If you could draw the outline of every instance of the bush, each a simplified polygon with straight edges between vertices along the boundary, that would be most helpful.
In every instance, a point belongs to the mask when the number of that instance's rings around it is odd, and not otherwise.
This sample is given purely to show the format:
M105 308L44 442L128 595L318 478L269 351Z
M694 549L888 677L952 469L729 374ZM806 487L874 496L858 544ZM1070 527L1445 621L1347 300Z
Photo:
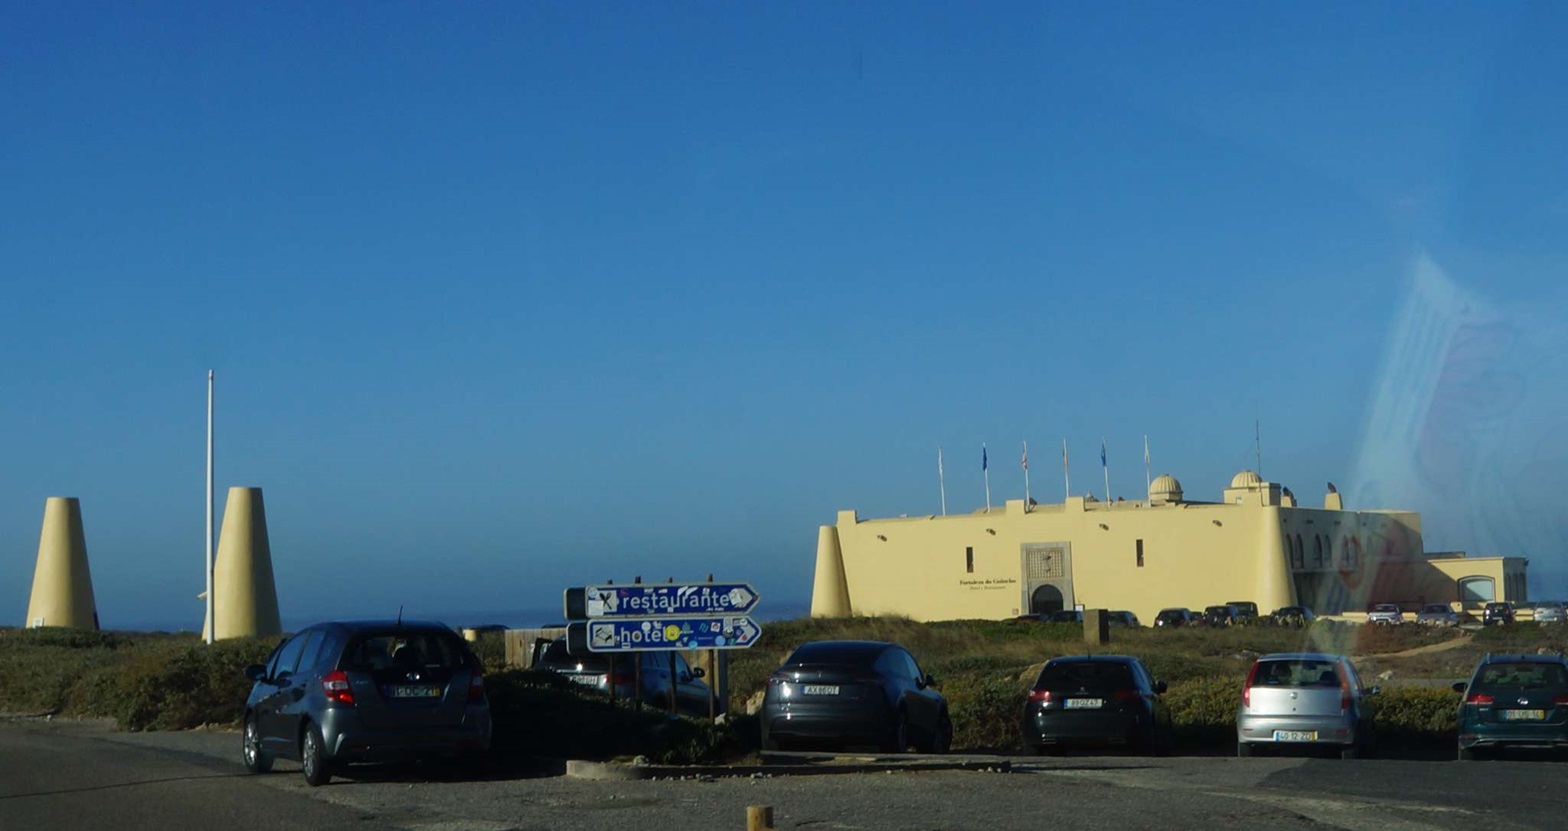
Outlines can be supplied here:
M118 704L113 713L122 728L130 731L185 729L211 724L236 726L240 723L252 682L243 675L246 665L264 663L276 642L272 638L223 639L211 645L193 644L169 655L149 654L140 656L122 671L117 694Z
M1178 742L1187 745L1214 745L1235 740L1235 717L1241 702L1241 690L1245 680L1244 675L1222 675L1189 680L1171 684L1164 698L1169 707Z
M1383 688L1382 693L1367 699L1376 718L1378 735L1383 739L1406 742L1427 741L1451 737L1457 729L1457 711L1461 696L1450 689L1425 687L1399 686Z

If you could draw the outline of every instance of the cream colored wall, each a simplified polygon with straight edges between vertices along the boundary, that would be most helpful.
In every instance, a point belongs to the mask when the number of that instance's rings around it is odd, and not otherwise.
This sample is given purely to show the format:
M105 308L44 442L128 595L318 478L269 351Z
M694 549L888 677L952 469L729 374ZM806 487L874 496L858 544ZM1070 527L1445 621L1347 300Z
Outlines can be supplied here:
M1070 543L1072 595L1064 598L1068 606L1132 610L1146 625L1164 607L1185 606L1195 609L1232 600L1251 600L1265 613L1284 605L1331 603L1335 609L1360 610L1380 591L1409 590L1408 580L1428 572L1406 565L1421 549L1419 516L1405 512L1354 512L1282 507L1274 489L1226 490L1229 504L1086 503L1080 498L1027 511L1018 499L988 513L859 521L854 511L841 512L836 526L852 610L859 615L900 614L917 619L1004 618L1028 611L1030 586L1023 573L1023 543ZM1298 533L1304 542L1304 569L1316 596L1297 598L1289 552ZM1312 540L1315 534L1330 542L1333 555L1314 567ZM965 548L974 548L974 573L965 570ZM1137 566L1137 542L1144 540L1144 566ZM1347 547L1361 552L1348 560L1342 556Z

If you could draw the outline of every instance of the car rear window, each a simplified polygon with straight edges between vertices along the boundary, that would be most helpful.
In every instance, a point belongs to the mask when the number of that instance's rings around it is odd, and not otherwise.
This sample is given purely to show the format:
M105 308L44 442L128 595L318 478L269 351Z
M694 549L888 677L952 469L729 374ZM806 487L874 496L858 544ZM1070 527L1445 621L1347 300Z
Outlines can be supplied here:
M1120 689L1134 686L1133 677L1130 667L1125 663L1117 661L1067 661L1050 663L1043 669L1035 688L1052 689L1067 687L1094 689L1111 688Z
M1440 604L1429 604L1423 608L1423 612L1428 613L1444 613L1450 611L1448 606Z
M1482 666L1472 686L1481 689L1503 688L1518 689L1561 689L1568 685L1568 673L1562 665L1553 663L1524 662L1520 663L1493 663Z
M822 664L859 667L872 667L887 645L878 643L836 642L806 643L795 650L786 663L795 665L808 664Z
M406 669L436 669L455 670L467 665L466 653L456 636L445 632L423 631L396 631L363 635L350 644L345 660L345 668L354 671L378 671L391 668Z
M1278 659L1258 662L1253 684L1264 686L1327 687L1340 687L1340 681L1333 662L1313 659Z
M608 655L604 653L572 654L568 650L565 639L558 639L548 644L538 660L539 665L580 667L585 670L606 671L609 665Z

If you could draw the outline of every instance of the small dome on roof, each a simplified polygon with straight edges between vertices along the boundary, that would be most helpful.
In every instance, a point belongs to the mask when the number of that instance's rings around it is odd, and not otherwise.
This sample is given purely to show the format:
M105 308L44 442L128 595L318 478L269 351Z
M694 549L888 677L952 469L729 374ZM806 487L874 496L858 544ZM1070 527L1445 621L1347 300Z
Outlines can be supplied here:
M1235 475L1232 480L1230 486L1232 488L1242 488L1257 487L1264 482L1257 473L1249 470L1243 470Z
M1176 478L1167 474L1155 478L1150 486L1148 495L1151 502L1163 501L1170 502L1181 502L1183 495L1182 486Z

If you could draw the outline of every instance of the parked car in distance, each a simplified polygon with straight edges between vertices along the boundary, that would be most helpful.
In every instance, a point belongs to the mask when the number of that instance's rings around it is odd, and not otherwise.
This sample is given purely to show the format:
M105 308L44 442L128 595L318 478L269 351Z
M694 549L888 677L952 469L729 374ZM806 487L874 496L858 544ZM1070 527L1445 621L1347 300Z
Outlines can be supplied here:
M1127 655L1058 657L1047 662L1029 691L1022 718L1023 741L1041 754L1065 746L1084 745L1127 746L1150 755L1166 750L1172 741L1170 712L1161 698L1167 684L1154 680L1140 661Z
M1568 612L1563 603L1556 601L1544 601L1534 605L1533 614L1533 620L1539 624L1562 623L1568 619Z
M1259 616L1259 610L1257 604L1251 601L1227 601L1226 605L1232 606L1236 608L1240 617L1241 622L1248 623L1255 622Z
M710 686L703 680L705 671L700 667L692 668L678 651L650 651L616 655L612 666L611 653L572 654L565 638L557 638L546 645L534 663L534 667L559 673L575 684L608 694L613 682L617 699L628 701L636 700L654 708L667 709L672 685L676 695L676 709L682 713L703 717L709 716ZM670 662L673 656L675 671L672 677ZM637 686L640 671L641 687Z
M1455 626L1459 624L1459 615L1447 604L1437 603L1435 604L1425 604L1416 617L1416 623L1424 625Z
M1403 623L1404 618L1402 610L1398 605L1389 603L1374 604L1368 611L1367 622L1374 624L1395 625Z
M1513 624L1516 620L1516 612L1512 603L1504 601L1494 601L1486 604L1483 610L1482 623L1487 626L1495 624L1500 625Z
M1051 614L1047 622L1056 623L1076 623L1081 624L1083 621L1083 612L1076 610L1061 610Z
M1130 628L1138 628L1142 625L1136 615L1130 611L1124 610L1108 611L1109 624L1117 626L1122 626Z
M254 684L244 707L242 740L243 762L251 773L267 772L277 757L299 760L307 785L320 786L349 763L482 754L490 749L491 716L479 663L462 638L443 623L400 621L323 622L306 628L282 642L263 665L248 666L244 673Z
M1239 610L1235 606L1221 604L1205 607L1202 620L1205 625L1213 627L1232 626L1240 620Z
M1298 628L1312 623L1316 620L1316 616L1309 607L1301 606L1286 606L1275 610L1270 617L1276 625Z
M762 747L766 750L781 750L799 746L831 746L837 748L870 745L899 754L913 748L930 753L945 753L951 745L952 725L946 700L935 688L935 678L923 672L907 649L894 643L863 641L817 641L800 645L768 678L760 715Z
M1198 616L1188 608L1182 607L1174 607L1160 610L1154 621L1155 628L1176 628L1191 625L1198 621Z
M1463 761L1474 760L1506 748L1568 748L1568 661L1560 655L1488 655L1479 662L1469 681L1453 684L1453 690L1465 694L1458 711L1458 758Z
M1321 653L1275 653L1257 658L1245 681L1236 721L1238 756L1251 756L1259 746L1288 747L1326 746L1337 749L1343 759L1370 753L1374 739L1372 715L1363 698L1380 692L1378 687L1364 688L1352 663L1345 656Z

